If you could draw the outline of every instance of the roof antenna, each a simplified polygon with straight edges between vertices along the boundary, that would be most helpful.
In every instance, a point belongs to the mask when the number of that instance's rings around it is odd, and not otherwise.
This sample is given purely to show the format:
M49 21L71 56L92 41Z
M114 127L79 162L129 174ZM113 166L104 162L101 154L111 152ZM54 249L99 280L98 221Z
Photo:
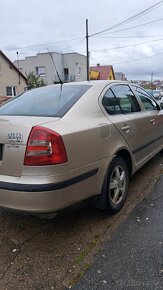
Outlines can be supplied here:
M63 84L63 82L60 77L55 64L53 57L51 53L47 47L47 49L48 51L52 60L54 66L59 80L59 82L62 86Z

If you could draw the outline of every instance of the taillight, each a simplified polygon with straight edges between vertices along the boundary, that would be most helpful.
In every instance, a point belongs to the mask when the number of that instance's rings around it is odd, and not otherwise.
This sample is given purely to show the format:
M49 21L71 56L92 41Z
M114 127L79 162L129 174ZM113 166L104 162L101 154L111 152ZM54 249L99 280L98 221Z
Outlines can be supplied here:
M24 165L33 166L59 164L67 162L67 156L64 144L61 136L57 133L49 129L39 126L35 126L31 130L27 144L26 153L25 151Z

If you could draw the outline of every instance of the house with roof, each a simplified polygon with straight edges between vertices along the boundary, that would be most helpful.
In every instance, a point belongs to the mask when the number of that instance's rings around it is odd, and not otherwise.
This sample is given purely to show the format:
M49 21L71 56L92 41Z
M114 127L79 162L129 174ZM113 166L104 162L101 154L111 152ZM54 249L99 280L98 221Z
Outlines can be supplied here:
M7 99L7 98L16 96L23 93L27 87L27 79L10 60L0 49L0 102L1 102Z
M112 65L101 66L100 64L97 64L97 66L94 66L90 67L90 80L115 80L115 76L114 72L113 67Z

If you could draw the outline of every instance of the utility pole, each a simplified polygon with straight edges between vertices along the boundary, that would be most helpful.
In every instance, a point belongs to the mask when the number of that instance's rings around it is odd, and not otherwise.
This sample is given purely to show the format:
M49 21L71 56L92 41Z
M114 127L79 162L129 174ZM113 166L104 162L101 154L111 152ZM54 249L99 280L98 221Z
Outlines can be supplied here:
M88 37L89 39L88 30L88 19L86 19L86 50L87 64L87 81L89 81L89 50Z

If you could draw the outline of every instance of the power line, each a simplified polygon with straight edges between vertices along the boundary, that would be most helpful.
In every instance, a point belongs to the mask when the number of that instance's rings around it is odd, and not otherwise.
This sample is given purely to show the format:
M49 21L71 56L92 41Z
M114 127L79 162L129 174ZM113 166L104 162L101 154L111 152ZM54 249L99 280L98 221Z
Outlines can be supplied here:
M163 38L155 40L139 43L138 43L127 45L114 47L106 49L96 50L92 50L89 52L100 52L112 50L118 49L129 48L127 47L137 46L149 43L154 43L155 42L162 41L163 39Z
M163 40L163 38L159 39L158 39L150 41L143 42L139 43L129 44L127 45L114 47L105 49L94 50L90 50L90 52L103 52L113 50L120 49L129 48L127 47L137 46L145 44L150 43L158 42ZM84 53L84 51L79 51L81 52L77 52L80 53Z
M66 42L78 40L80 39L80 40L84 38L79 37L81 38L76 38L65 40L54 42L48 43L44 43L32 45L20 47L14 47L5 49L6 51L19 50L28 48L32 48L44 46L47 46L60 43L64 43Z
M134 20L139 18L145 14L146 14L152 11L157 8L163 4L163 1L160 1L142 11L134 15L133 16L126 19L110 27L95 33L90 35L89 37L94 37L92 36L98 35L105 32L121 26L128 23L129 22L134 21Z
M28 52L30 51L26 52L20 52L19 55L32 55L34 52L35 54L42 53L47 53L47 47L45 50L45 48L40 52L37 51L33 52L35 51ZM62 49L60 49L60 52L54 51L57 53L61 53L62 55L63 51L63 50L76 46L81 43L86 39L84 37L83 39L79 41L74 44L69 46ZM78 51L77 53L79 53Z
M86 38L82 38L81 40L75 43L74 44L64 48L61 50L65 50L70 48L76 46L86 40L84 39Z
M83 39L67 47L65 47L62 49L60 49L60 52L58 52L54 51L57 53L67 53L62 51L64 50L75 46L76 46L86 40L85 39L84 37ZM19 55L30 55L34 53L36 54L39 52L37 51L28 52L30 51L26 52L19 52ZM42 51L38 53L47 53L47 48L43 48L45 49L42 49Z
M163 18L162 18L152 21L144 23L130 27L129 27L122 29L114 31L110 31L109 33L115 33L124 31L135 28L147 25L153 23L158 22L163 20Z
M144 35L145 36L141 35L143 36L100 36L94 37L98 39L100 38L104 39L102 38L108 38L119 39L117 38L123 39L125 39L128 38L126 39L130 38L128 39L132 38L130 39L135 38L147 38L160 37L161 36L162 38L163 35L155 35L151 36L150 34L150 36Z
M138 59L130 61L123 62L119 62L113 64L115 65L120 64L132 63L137 62L142 60L151 58L156 56L163 55L163 51L162 53L155 54L148 56Z
M149 76L152 74L148 72L144 73L134 74L136 73L126 73L125 71L125 75L129 75L127 76L132 75L142 76L141 75L143 76L144 75L149 75ZM154 72L154 75L161 74L163 74L163 72Z

